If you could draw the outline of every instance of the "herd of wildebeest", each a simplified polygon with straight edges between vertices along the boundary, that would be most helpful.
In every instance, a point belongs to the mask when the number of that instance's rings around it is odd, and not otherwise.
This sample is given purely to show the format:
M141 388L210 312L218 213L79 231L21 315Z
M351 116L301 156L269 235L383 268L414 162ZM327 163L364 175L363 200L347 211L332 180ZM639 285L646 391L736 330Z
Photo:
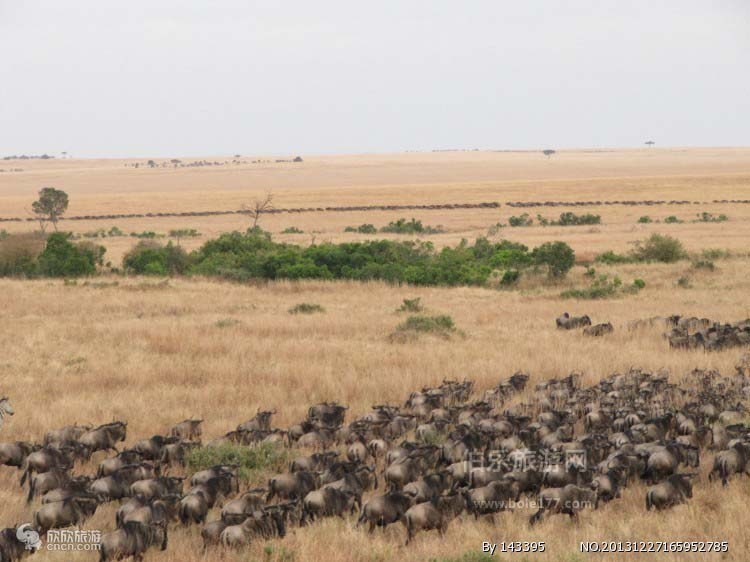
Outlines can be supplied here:
M532 507L530 526L550 514L566 514L577 521L580 512L620 498L622 490L638 480L646 481L645 508L661 510L689 501L701 461L711 463L709 480L719 479L725 485L733 476L750 473L750 425L745 423L750 392L750 359L746 355L730 377L710 370L693 370L678 384L669 381L668 374L635 369L610 375L590 386L582 385L580 373L526 387L530 375L518 372L486 391L475 392L473 381L443 381L441 385L412 392L403 404L377 404L368 412L346 423L347 407L334 402L312 405L303 421L285 429L271 427L274 411L262 411L222 436L202 444L202 419L187 419L163 433L117 448L127 437L127 421L115 421L97 426L76 424L49 431L40 442L0 443L0 466L17 467L29 503L40 501L30 527L43 537L49 530L83 525L103 503L119 502L112 529L101 534L100 561L141 557L151 547L167 548L168 527L200 525L205 549L241 547L256 541L285 536L290 528L313 525L318 518L357 516L355 525L373 529L401 522L407 545L419 531L437 530L442 536L450 522L464 513L476 518ZM290 447L300 450L285 472L267 480L261 488L242 482L238 465L218 465L186 475L191 450L229 445L240 447ZM15 534L22 521L4 521L15 524L0 531L0 562L14 562L29 552ZM559 328L591 327L589 318L565 314L556 320ZM101 452L114 454L100 459L95 474L82 474L79 466ZM690 330L707 329L702 323L675 318L660 320ZM14 413L8 398L0 400L9 414Z

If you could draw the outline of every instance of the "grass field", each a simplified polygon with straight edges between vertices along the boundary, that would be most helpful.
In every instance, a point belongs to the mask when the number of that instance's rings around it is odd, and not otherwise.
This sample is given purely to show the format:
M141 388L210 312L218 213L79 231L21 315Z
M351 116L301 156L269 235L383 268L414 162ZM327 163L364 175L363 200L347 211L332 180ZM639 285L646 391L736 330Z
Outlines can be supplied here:
M253 415L258 407L279 409L273 426L285 427L302 419L311 403L333 399L350 405L350 416L364 414L376 402L402 403L411 391L449 379L473 379L479 392L520 369L531 373L530 384L578 370L588 385L611 373L632 367L668 370L675 381L695 367L714 368L729 376L742 351L736 349L713 353L670 350L659 329L626 330L629 320L676 313L732 321L750 317L750 205L710 205L582 208L573 211L602 214L602 226L504 228L495 236L534 245L547 240L566 240L583 259L608 249L622 251L654 231L677 236L692 253L708 248L729 249L733 256L716 261L716 271L695 271L689 263L597 267L598 272L645 280L647 287L635 295L594 302L560 299L562 289L589 283L578 267L560 284L532 278L512 292L475 288L412 288L373 283L316 282L243 285L200 279L97 278L72 284L57 280L0 280L0 394L10 396L17 413L0 429L0 440L40 439L47 430L67 424L128 419L128 445L190 416L204 417L204 438L217 437ZM536 153L443 153L305 158L305 163L174 169L133 169L121 161L0 162L0 168L21 167L25 171L0 174L0 216L23 216L38 189L51 184L71 194L70 214L234 209L271 189L278 207L362 204L390 204L528 200L663 199L709 200L750 197L750 149L560 152L549 160ZM452 523L443 541L435 533L421 534L405 549L400 524L371 537L348 522L330 520L293 531L283 540L257 542L246 551L202 554L199 527L172 530L167 552L149 551L146 559L175 562L204 560L331 561L422 560L473 561L482 541L545 540L545 554L500 554L491 560L746 560L750 545L746 522L749 479L736 477L727 489L706 480L706 461L692 501L664 513L645 512L643 485L628 487L621 500L582 514L578 526L560 515L530 529L526 513L503 513L494 524L465 517ZM403 215L445 227L447 233L428 237L440 246L484 234L491 225L525 211L553 217L568 208L512 209L402 212L312 213L263 217L261 225L282 240L310 243L312 231L318 241L368 238L342 232L345 226L368 222L380 226ZM729 540L727 555L584 555L577 550L582 540ZM61 223L79 233L115 225L126 231L196 228L204 236L182 242L191 248L223 231L247 227L247 218L230 216ZM451 315L461 332L446 340L426 336L404 343L392 343L388 337L405 316L395 312L404 298L420 297L430 313ZM38 502L27 508L14 469L0 466L0 528L30 521ZM588 339L554 329L554 318L564 311L614 323L613 336ZM87 528L112 529L116 505L107 505L85 524ZM106 239L107 258L116 262L135 241L130 237ZM287 309L301 302L322 304L325 313L293 316ZM33 560L89 560L93 555L41 552ZM727 213L726 223L692 223L695 212ZM655 219L674 214L686 220L681 224L637 224L645 213ZM0 227L13 232L31 228L33 223L3 223ZM305 230L305 234L277 234L289 225ZM688 276L690 288L678 287L677 279Z

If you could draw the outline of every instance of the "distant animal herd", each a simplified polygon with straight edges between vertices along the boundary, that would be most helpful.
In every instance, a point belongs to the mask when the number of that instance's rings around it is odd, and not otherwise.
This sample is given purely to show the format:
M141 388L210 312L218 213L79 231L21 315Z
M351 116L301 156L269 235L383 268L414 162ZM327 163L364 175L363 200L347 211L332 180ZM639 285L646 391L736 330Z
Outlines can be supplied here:
M456 517L489 518L502 511L521 511L525 501L534 508L529 526L557 513L577 520L580 513L619 499L629 484L642 479L649 485L643 497L644 508L662 510L690 501L701 478L697 470L703 462L712 466L708 479L727 484L733 477L750 473L750 426L745 422L750 391L750 357L745 356L731 376L696 368L678 384L669 381L668 373L636 370L608 375L592 386L584 386L578 373L528 386L530 375L518 372L489 389L476 392L472 381L443 380L442 384L411 392L403 404L381 404L346 423L348 407L331 401L312 405L302 421L284 429L271 427L276 410L261 411L229 432L203 443L202 419L187 419L160 433L117 449L128 437L128 421L114 421L97 426L76 424L48 431L39 442L0 443L0 465L19 469L28 504L41 499L29 528L43 537L51 530L83 525L104 503L119 502L111 529L102 531L100 561L134 557L139 560L150 547L166 549L169 529L200 525L204 549L236 548L274 537L282 537L295 528L314 525L319 518L338 517L370 531L401 522L407 546L422 531L435 530L442 535ZM241 482L239 465L217 465L188 475L186 460L193 449L225 446L254 447L267 443L300 451L285 471L263 482ZM0 532L0 562L15 562L29 552L16 536L20 521L4 521L11 525ZM676 316L635 322L630 329L661 323L693 334L708 331L716 324ZM557 328L612 331L611 323L593 326L589 317L564 314L556 319ZM81 474L81 465L100 453L108 454L93 473ZM8 398L1 398L0 417L14 413Z

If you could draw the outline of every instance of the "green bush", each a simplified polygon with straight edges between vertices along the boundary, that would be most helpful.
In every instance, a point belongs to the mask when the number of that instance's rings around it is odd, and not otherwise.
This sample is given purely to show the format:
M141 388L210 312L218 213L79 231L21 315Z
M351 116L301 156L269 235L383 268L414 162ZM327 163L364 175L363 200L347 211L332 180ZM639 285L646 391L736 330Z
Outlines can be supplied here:
M305 232L304 231L294 226L293 226L285 228L282 232L284 234L302 234Z
M102 265L105 248L89 242L85 242L77 244L70 242L68 233L56 232L49 236L44 250L40 254L37 261L37 274L47 277L76 277L95 274L97 265Z
M638 278L633 281L633 286L640 290L641 289L645 288L646 284L644 280Z
M287 310L291 314L306 314L321 313L326 311L321 305L312 303L300 303Z
M648 216L641 216L638 220L637 222L642 224L646 224L651 223L653 222L651 218Z
M397 309L397 312L420 312L425 309L421 303L421 298L417 297L412 299L403 299L402 305Z
M396 221L393 221L380 229L380 232L387 233L410 234L437 234L445 231L441 227L424 226L422 222L413 218L408 221L403 218L401 218Z
M560 215L559 221L553 221L551 224L559 226L586 225L601 224L601 216L588 213L583 215L577 215L572 212L565 212Z
M187 271L189 260L188 254L179 246L173 245L171 241L165 246L155 241L144 241L140 242L126 254L123 260L123 267L126 272L147 275L163 275L181 274Z
M512 227L522 227L531 226L533 223L533 219L526 213L521 214L523 215L517 216L511 216L508 220L509 225Z
M45 237L39 233L23 233L3 236L0 240L0 277L15 276L33 277L36 273L38 256L45 248Z
M585 271L584 275L588 277L593 278L596 276L596 269L592 267L587 267L586 271Z
M682 276L677 280L676 285L681 288L690 288L691 286L691 282L689 277L685 276Z
M669 224L673 224L682 223L683 221L679 219L675 216L673 215L669 215L671 216L666 217L664 221L665 223Z
M443 248L437 252L431 243L422 241L371 240L362 242L328 243L304 247L291 244L274 242L268 233L257 231L227 233L209 241L191 254L188 273L200 275L215 275L239 281L254 279L326 279L379 280L400 284L456 286L461 285L485 285L494 271L513 269L522 270L535 264L547 265L560 276L570 268L555 266L559 261L548 246L537 253L536 261L526 246L504 240L492 242L485 238L478 238L473 245L464 240L456 246ZM571 253L562 257L573 259L572 250L563 244ZM553 259L555 264L549 265L546 260Z
M728 221L728 216L724 214L721 214L717 216L711 213L707 212L703 212L696 215L698 217L696 222L723 222Z
M589 300L608 298L614 296L622 286L622 282L617 276L610 280L607 275L601 275L599 278L595 279L589 287L582 289L570 289L562 292L560 296L563 298L571 298Z
M377 229L374 225L367 223L355 227L353 226L349 226L345 228L345 232L355 232L363 234L373 234L377 233Z
M644 241L638 241L633 252L634 258L639 261L656 261L666 263L673 263L687 257L687 253L682 244L678 239L666 235L654 234Z
M260 473L273 473L286 471L289 456L288 452L280 445L267 443L254 446L242 446L229 443L214 447L199 447L189 450L186 456L186 465L191 472L204 470L216 465L234 464L238 466L238 474L240 479L246 482L253 480Z
M516 284L519 280L521 275L519 271L514 269L510 269L505 271L502 276L500 283L502 286L511 286Z
M692 265L693 269L704 269L710 271L715 271L715 266L714 261L701 259L702 260L697 260L693 261Z
M598 263L602 263L607 265L611 265L629 263L633 261L633 258L629 256L621 254L618 254L612 251L607 251L601 254L600 254L595 257L594 261Z
M195 229L173 229L168 232L168 236L174 238L180 239L181 238L185 238L200 237L202 234Z
M559 241L545 243L533 250L532 255L535 265L547 266L548 276L552 278L559 278L564 277L573 266L575 262L575 255L573 250L566 243Z
M420 334L430 334L448 339L452 334L456 332L456 328L453 319L447 315L430 316L422 315L410 316L403 322L398 325L395 332L391 336L391 341L406 341Z
M160 238L164 237L164 234L157 233L153 231L143 231L139 233L137 232L131 232L129 236L142 239L149 239Z
M731 251L727 250L715 248L708 248L703 250L701 254L704 259L711 260L726 259L731 257Z

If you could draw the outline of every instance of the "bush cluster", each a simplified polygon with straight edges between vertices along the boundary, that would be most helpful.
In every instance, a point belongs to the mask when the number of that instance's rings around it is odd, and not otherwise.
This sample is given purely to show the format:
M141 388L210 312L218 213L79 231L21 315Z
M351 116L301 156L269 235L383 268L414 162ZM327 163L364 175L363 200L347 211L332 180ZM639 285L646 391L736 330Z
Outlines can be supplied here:
M494 244L485 238L478 238L473 245L463 240L459 245L436 250L430 242L378 240L342 243L327 243L305 247L273 241L269 234L258 229L251 229L244 233L236 232L226 233L208 242L188 256L179 253L178 267L167 267L164 263L168 246L139 246L129 253L124 263L126 270L136 273L186 272L192 274L222 277L237 280L262 279L336 279L373 280L420 285L484 285L495 271L522 270L531 266L545 267L551 277L563 277L574 264L574 251L564 242L547 243L531 251L524 245L504 240ZM172 246L171 252L179 251Z
M672 263L687 258L688 254L679 240L671 236L656 234L652 234L648 239L636 241L634 250L627 255L622 254L618 254L612 251L605 252L596 256L594 261L600 263L610 265L637 262L653 262Z
M386 233L409 234L436 234L444 232L444 230L441 226L435 227L427 225L423 225L421 221L413 218L408 221L403 218L401 218L396 221L392 221L387 225L381 228L379 232Z
M155 241L149 240L142 240L123 257L123 267L126 272L147 275L169 275L186 273L189 262L189 256L181 247L174 245L170 242L165 246Z
M46 238L38 232L7 236L0 240L0 276L51 277L77 277L95 274L98 266L102 265L105 248L88 241L73 243L69 233L55 232Z
M567 290L561 293L561 298L571 298L589 300L601 299L613 297L619 294L634 294L645 288L646 284L642 279L635 279L631 285L624 286L621 279L616 276L611 279L606 275L601 275L593 281L589 287L581 289L573 289Z

